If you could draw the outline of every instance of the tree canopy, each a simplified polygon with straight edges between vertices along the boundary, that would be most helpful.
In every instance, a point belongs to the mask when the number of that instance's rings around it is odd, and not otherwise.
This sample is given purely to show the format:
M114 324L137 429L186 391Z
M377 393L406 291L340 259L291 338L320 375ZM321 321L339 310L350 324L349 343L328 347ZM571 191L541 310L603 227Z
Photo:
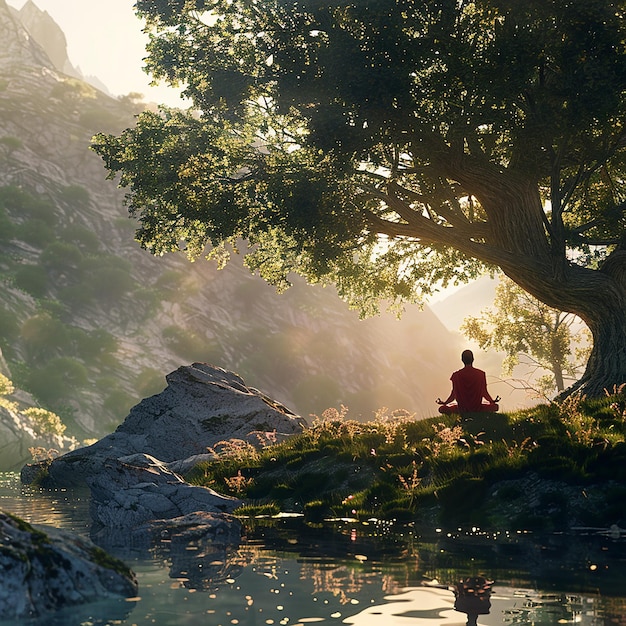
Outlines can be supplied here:
M156 78L183 85L194 109L145 112L121 136L97 135L93 144L113 176L120 172L131 214L139 218L138 241L156 255L183 248L192 258L207 251L219 259L243 238L249 267L282 288L292 271L312 281L334 282L343 298L371 313L378 301L417 301L441 284L467 279L496 267L548 306L580 315L594 335L594 349L582 384L592 394L626 379L625 169L626 1L601 0L370 0L363 2L340 0L137 0L136 7L151 37L146 69Z

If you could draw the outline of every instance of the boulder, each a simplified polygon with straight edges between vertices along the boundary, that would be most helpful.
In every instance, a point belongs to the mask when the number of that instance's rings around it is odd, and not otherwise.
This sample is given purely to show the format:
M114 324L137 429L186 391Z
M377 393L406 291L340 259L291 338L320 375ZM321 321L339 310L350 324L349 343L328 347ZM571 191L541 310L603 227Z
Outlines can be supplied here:
M209 488L190 485L155 458L144 454L137 454L119 459L110 459L105 462L100 472L87 478L87 483L91 490L90 513L96 529L102 527L123 529L129 531L149 522L157 520L169 520L196 512L228 513L241 505L241 500L222 495Z
M90 446L72 451L48 463L35 464L25 467L22 472L22 481L28 483L39 481L47 487L74 487L83 485L88 477L98 474L108 459L116 459L139 453L145 453L167 463L171 463L211 452L214 445L224 440L241 439L258 446L302 432L306 425L305 420L257 390L247 386L237 374L203 363L196 363L176 369L166 377L168 385L161 393L143 400L131 410L124 422L114 432Z
M34 618L70 606L93 602L105 597L135 597L137 593L137 582L133 572L120 561L112 557L87 539L66 531L40 526L31 525L11 515L0 513L0 612L2 619L13 619Z

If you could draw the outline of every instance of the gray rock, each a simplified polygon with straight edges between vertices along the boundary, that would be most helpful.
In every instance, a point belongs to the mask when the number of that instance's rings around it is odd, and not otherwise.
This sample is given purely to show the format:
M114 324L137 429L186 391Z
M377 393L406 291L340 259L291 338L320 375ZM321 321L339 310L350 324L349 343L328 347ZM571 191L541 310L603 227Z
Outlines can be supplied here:
M149 455L138 454L120 459L110 459L102 466L102 471L89 477L87 481L91 491L90 513L95 525L111 528L133 529L153 520L168 520L196 512L206 512L221 513L230 512L241 504L240 500L219 494L209 488L189 485L179 476L170 471L164 464Z
M206 462L210 462L216 459L218 455L213 453L194 455L185 459L182 459L167 463L167 467L173 472L184 475L188 472L195 466L200 463Z
M44 478L43 485L59 487L73 487L82 485L89 477L99 473L107 459L115 459L138 453L144 453L169 463L209 453L215 445L224 440L241 439L259 447L268 443L264 433L277 440L302 432L306 425L304 419L292 413L278 402L274 402L258 390L248 387L238 375L207 364L196 363L176 369L166 377L168 384L164 391L142 401L132 409L126 419L114 432L88 447L77 449L48 463L24 468L21 481L26 482Z
M110 556L87 539L68 532L41 526L32 526L10 515L0 513L0 612L2 619L16 619L37 617L64 607L92 602L104 597L134 597L137 593L137 582L133 573L120 561Z

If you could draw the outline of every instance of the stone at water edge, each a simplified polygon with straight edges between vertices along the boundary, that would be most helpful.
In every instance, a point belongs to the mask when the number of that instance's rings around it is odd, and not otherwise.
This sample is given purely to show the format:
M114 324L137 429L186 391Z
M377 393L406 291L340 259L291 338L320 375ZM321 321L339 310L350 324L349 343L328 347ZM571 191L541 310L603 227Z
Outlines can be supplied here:
M170 463L205 453L219 442L226 440L239 439L260 447L268 442L263 440L264 433L278 441L302 432L307 425L304 419L292 413L278 402L272 400L256 389L247 386L237 374L203 363L196 363L176 369L166 377L168 385L164 391L142 401L132 409L126 419L114 432L88 447L78 449L57 458L49 464L32 464L22 469L22 482L29 483L39 479L47 487L71 487L84 485L86 478L100 472L105 461L138 453L148 454L166 463Z
M0 614L3 619L17 619L38 617L62 608L93 602L106 597L136 597L138 587L134 573L120 561L110 556L87 539L66 531L40 526L33 526L13 516L0 512Z
M91 490L90 513L96 527L120 528L126 531L155 520L169 520L200 511L218 513L229 513L242 504L241 500L220 494L209 488L190 485L155 458L141 453L119 459L110 459L104 464L101 472L86 479Z

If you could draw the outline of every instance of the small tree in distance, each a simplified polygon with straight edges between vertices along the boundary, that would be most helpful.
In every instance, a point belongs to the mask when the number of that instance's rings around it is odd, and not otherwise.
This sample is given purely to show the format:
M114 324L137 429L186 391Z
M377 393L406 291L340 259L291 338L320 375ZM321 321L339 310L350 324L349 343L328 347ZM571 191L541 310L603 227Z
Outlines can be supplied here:
M468 316L460 327L465 336L478 342L482 349L491 348L506 353L502 367L504 375L511 375L515 367L521 363L531 367L534 373L546 369L551 373L538 378L535 384L541 394L551 395L555 388L559 392L564 391L566 382L573 382L582 373L590 348L590 337L581 320L572 314L553 309L533 297L503 275L496 289L493 307L483 310L479 317Z

